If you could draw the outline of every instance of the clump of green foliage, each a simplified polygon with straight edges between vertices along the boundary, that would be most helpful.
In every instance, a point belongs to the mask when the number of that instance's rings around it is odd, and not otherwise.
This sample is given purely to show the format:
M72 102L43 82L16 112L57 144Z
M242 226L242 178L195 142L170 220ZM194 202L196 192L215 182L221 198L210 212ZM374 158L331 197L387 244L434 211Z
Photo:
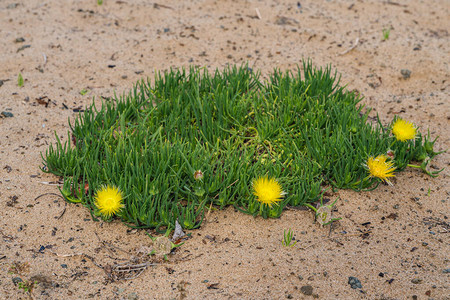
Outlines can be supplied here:
M383 38L384 41L388 40L390 35L390 30L392 29L388 28L386 28L382 30Z
M282 245L286 247L292 247L296 245L297 243L294 238L294 234L292 230L289 227L288 231L284 230Z
M300 206L320 200L325 186L341 189L366 190L376 188L381 180L369 174L364 165L369 157L393 152L396 171L401 171L413 160L425 161L437 154L430 147L430 140L419 133L415 139L399 142L380 121L368 121L369 111L359 104L362 98L340 86L336 75L330 67L316 70L308 60L296 73L275 70L266 80L246 66L232 67L212 73L203 68L172 70L157 74L152 84L150 80L138 82L129 94L104 101L99 110L94 103L72 122L68 140L63 142L57 137L56 144L50 146L43 157L46 171L64 178L64 187L60 190L67 201L83 203L94 215L99 215L95 205L95 193L105 185L117 186L124 194L123 207L117 215L126 223L143 228L173 228L176 220L186 229L200 227L206 205L213 204L221 208L231 205L247 214L278 218L286 206ZM284 192L282 201L272 206L261 204L252 192L251 182L262 175L277 179Z
M26 293L32 293L33 289L37 283L37 281L27 281L23 282L20 282L17 284L19 289L21 289Z
M24 81L23 77L21 73L19 73L18 78L18 85L19 87L23 87L24 83Z

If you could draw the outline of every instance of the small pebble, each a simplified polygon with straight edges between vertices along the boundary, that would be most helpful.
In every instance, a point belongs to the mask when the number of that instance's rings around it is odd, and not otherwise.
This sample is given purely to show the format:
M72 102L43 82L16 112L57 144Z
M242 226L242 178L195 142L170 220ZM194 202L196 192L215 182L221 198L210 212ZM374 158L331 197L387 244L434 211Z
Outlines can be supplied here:
M21 282L23 282L23 280L19 277L14 277L16 278L12 278L12 282L16 285Z
M133 292L128 295L128 300L138 300L139 298L137 293Z
M441 272L445 273L443 274L450 273L450 268L446 269L445 269Z
M313 287L309 285L305 285L307 286L302 286L301 288L301 292L305 295L312 295L313 291Z
M3 111L2 113L1 111L1 116L5 117L6 118L13 117L14 115L10 112Z
M401 72L402 77L403 75L403 79L409 79L411 74L411 71L407 69L402 69Z
M350 284L351 288L355 289L359 288L363 288L362 287L360 280L355 277L350 276L348 280L348 284Z
M410 281L414 284L421 284L422 283L422 279L418 278L415 278Z
M61 264L61 267L65 269L69 268L68 267L67 264Z

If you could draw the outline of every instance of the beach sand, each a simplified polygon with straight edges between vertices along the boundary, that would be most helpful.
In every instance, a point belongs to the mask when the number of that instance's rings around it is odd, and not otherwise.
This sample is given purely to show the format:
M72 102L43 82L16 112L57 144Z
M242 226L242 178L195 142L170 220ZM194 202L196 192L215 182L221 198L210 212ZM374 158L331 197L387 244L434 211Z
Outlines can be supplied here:
M435 179L414 168L398 173L391 186L383 185L371 192L339 191L329 196L332 200L340 196L332 216L343 218L332 226L320 227L310 210L286 210L279 219L264 220L237 212L232 208L210 211L201 229L188 231L192 236L165 261L161 259L138 275L134 272L123 272L124 276L138 277L128 280L117 278L114 267L121 263L133 264L152 244L145 230L134 230L117 220L111 223L94 222L88 210L81 205L67 204L59 196L58 186L46 183L58 181L58 177L43 173L41 156L56 139L55 133L65 142L70 130L68 122L95 99L128 93L136 81L154 77L155 71L197 65L212 70L246 62L265 76L274 69L295 70L308 57L317 68L330 65L341 74L341 84L364 95L363 103L386 125L396 115L415 123L425 135L429 129L433 138L439 136L434 149L450 149L449 53L449 1L425 1L208 1L105 1L101 6L95 1L70 1L6 0L0 2L0 112L5 112L0 120L0 299L195 299L449 299L449 197L449 153L440 154L431 164L432 170L447 168ZM293 229L297 245L288 248L282 246L283 230ZM361 287L351 288L349 277L358 278ZM24 86L18 87L18 73L23 75ZM383 29L390 29L389 39L383 39Z

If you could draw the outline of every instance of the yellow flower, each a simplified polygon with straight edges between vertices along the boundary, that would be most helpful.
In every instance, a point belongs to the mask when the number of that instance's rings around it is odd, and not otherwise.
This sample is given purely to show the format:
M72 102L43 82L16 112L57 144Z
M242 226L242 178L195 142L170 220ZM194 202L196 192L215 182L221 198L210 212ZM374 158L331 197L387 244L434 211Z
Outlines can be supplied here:
M402 142L408 140L415 139L416 135L416 129L413 123L404 120L399 118L395 122L392 127L392 132L395 136L397 140L402 141Z
M258 201L268 205L270 208L275 203L281 200L285 194L282 190L281 186L274 178L261 177L253 181L252 185L253 189L253 193L257 198Z
M369 156L366 166L368 169L370 173L369 177L376 177L389 184L391 185L393 184L389 181L388 177L392 177L396 176L393 173L396 168L394 166L394 162L392 161L387 161L387 156L385 155L380 155L374 158Z
M116 187L107 185L109 186L103 186L96 194L94 198L95 200L95 204L101 214L106 217L109 217L116 214L123 206L122 202L123 198L121 191Z

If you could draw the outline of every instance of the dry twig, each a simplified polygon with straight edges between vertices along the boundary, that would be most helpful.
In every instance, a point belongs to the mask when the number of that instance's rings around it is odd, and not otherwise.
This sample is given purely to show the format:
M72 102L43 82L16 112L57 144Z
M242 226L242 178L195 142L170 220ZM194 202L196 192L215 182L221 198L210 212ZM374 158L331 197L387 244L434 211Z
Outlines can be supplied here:
M129 280L134 279L141 275L149 266L155 266L159 264L151 262L137 263L133 263L130 261L113 265L105 264L107 265L103 266L97 263L94 258L84 253L64 254L59 254L55 252L49 251L53 254L59 257L67 257L82 256L87 258L91 260L93 264L104 271L110 281L116 281L122 279ZM128 276L125 275L135 273Z
M352 50L357 46L359 42L359 38L356 38L355 43L348 49L344 51L337 55L344 55L346 54Z
M111 244L111 243L101 240L97 232L94 232L100 243L109 251L111 255L114 255L114 252L110 249L115 249L120 251L126 254L130 255L130 253L129 252Z
M10 235L6 235L1 229L0 231L1 236L2 234L2 238L12 240L14 239L14 237Z
M116 272L120 274L125 273L131 273L135 272L136 274L132 276L123 277L123 279L128 280L134 279L141 275L147 268L149 266L153 266L158 265L158 264L150 262L141 263L137 264L130 264L128 261L127 263L123 263L114 265L112 268L112 272Z
M50 182L43 181L39 182L39 183L47 185L49 185L54 186L52 185L58 186L62 186L63 184L63 182L58 181L54 182Z
M48 192L50 193L45 193L40 195L33 200L35 201L44 196L48 195L52 195L62 198L64 201L64 198L59 194ZM41 183L43 183L42 181Z

